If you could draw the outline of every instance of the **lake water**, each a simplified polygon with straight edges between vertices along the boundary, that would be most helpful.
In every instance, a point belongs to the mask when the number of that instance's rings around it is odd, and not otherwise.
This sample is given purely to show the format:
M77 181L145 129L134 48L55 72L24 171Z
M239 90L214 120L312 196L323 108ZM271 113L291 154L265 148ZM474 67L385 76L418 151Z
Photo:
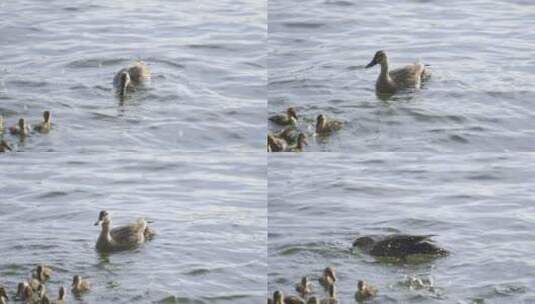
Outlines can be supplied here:
M167 0L123 1L52 1L23 0L19 1L1 1L0 7L0 114L5 116L10 126L22 116L36 122L40 121L44 110L53 111L54 131L46 136L32 136L19 145L16 138L5 136L20 151L114 151L118 149L133 151L171 149L182 151L263 151L266 123L266 2L253 0L188 2ZM141 60L149 65L153 73L152 81L120 102L112 90L112 79L117 71L132 64L136 60Z
M289 106L295 106L302 119L300 127L310 133L316 117L320 112L346 122L343 130L325 140L311 140L309 151L425 151L526 151L534 149L535 111L535 61L532 55L535 48L535 2L523 0L433 1L419 1L364 0L360 1L326 0L299 1L293 0L271 0L268 7L269 51L269 101L268 112L272 114L283 111ZM376 98L374 87L380 68L362 69L380 48L386 51L392 67L400 67L418 60L430 66L433 76L420 92L400 95L386 101Z
M269 233L268 238L269 292L279 289L295 294L293 286L304 274L311 277L319 294L324 295L316 280L327 265L334 265L337 270L338 295L342 303L353 303L357 280L364 279L379 288L379 295L373 303L535 303L535 266L533 255L535 248L533 233L535 226L533 177L535 173L535 154L489 154L438 155L423 153L367 153L357 156L333 153L310 153L305 155L274 155L269 157L268 211ZM449 256L421 264L395 264L381 263L363 253L351 253L350 248L353 240L360 235L393 233L434 234L435 243L452 252ZM406 284L410 278L432 282L423 288L411 290Z
M53 276L47 287L54 299L61 284L69 289L73 275L78 273L92 282L92 290L77 302L69 292L66 299L71 303L259 303L265 300L266 278L266 161L263 155L240 154L233 156L222 154L204 155L159 153L155 154L131 153L73 155L42 153L9 153L0 158L0 253L0 285L5 286L13 297L17 283L23 280L38 263L46 263L55 269ZM100 229L93 225L102 209L108 210L115 226L129 223L140 217L150 220L157 233L155 239L134 250L101 256L94 248Z

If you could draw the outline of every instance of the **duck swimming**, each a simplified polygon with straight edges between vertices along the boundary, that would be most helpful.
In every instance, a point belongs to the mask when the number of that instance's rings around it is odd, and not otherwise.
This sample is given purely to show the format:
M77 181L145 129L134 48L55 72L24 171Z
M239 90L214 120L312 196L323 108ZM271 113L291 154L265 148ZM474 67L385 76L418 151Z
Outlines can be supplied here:
M276 137L272 134L268 134L267 139L268 143L268 147L271 152L282 152L287 150L288 146L285 140Z
M90 285L88 281L83 279L82 278L80 275L75 275L73 278L72 287L71 289L73 293L78 294L89 291L90 287Z
M115 76L113 80L113 84L117 93L118 93L120 97L124 97L128 90L140 85L145 81L151 78L151 72L149 68L144 62L138 61L136 64L130 67L121 69Z
M13 126L9 129L11 134L16 135L23 136L27 136L30 132L30 125L25 122L24 118L20 118L18 122L18 124Z
M339 121L333 119L329 120L327 118L324 114L321 114L317 116L316 123L316 133L319 134L325 134L341 129L343 125L343 123Z
M35 270L34 278L38 280L41 283L43 283L50 279L52 273L52 269L51 268L44 265L38 265Z
M297 124L298 117L294 108L293 107L289 107L286 113L283 113L271 116L269 119L272 122L282 126L293 125Z
M143 243L154 235L154 231L149 228L147 222L141 218L134 223L124 226L111 229L111 223L112 225L111 216L104 210L100 212L98 221L95 224L95 226L101 224L102 229L96 243L96 249L100 251L115 251L131 249Z
M308 278L309 277L304 276L299 283L296 284L296 290L300 295L304 297L306 295L311 293L312 291L311 286L312 288L312 284Z
M2 140L0 142L0 152L3 152L12 151L12 148L11 147L6 141Z
M365 281L361 280L359 280L357 284L357 290L355 294L355 299L360 302L360 301L364 301L376 296L377 294L377 290L375 287L368 285Z
M336 282L336 278L335 271L334 267L333 267L330 266L325 268L322 275L319 279L320 286L321 285L327 289Z
M37 124L34 128L35 131L42 133L47 133L49 132L51 128L51 124L50 119L51 121L51 116L50 111L44 111L43 114L43 122L39 124Z
M357 248L362 251L376 257L390 257L403 259L411 255L423 255L444 256L450 253L446 250L441 248L433 244L430 239L433 235L390 235L392 236L380 237L376 237L366 236L357 238L353 243L353 248Z
M414 88L418 89L421 88L422 81L430 77L431 73L425 66L424 64L416 63L390 71L388 63L388 59L384 51L381 50L376 52L372 60L365 68L369 68L375 66L376 64L380 64L381 70L376 82L376 92L380 94L393 94L402 89Z

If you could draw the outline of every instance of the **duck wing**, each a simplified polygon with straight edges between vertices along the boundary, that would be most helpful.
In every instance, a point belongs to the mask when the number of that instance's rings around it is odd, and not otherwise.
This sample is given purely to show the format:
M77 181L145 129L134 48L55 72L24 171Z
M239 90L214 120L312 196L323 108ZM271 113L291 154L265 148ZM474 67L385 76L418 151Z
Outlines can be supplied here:
M370 252L373 256L397 257L401 258L410 255L418 254L429 255L443 255L447 254L447 251L433 244L430 239L433 235L397 235L388 237L376 243Z
M144 219L138 219L136 222L125 226L115 228L110 231L111 236L113 240L119 244L124 245L135 245L143 242L145 237L145 231L147 227L147 224Z
M422 77L426 69L424 65L420 63L415 63L410 65L390 71L389 74L390 78L394 81L399 88L420 88L421 84Z

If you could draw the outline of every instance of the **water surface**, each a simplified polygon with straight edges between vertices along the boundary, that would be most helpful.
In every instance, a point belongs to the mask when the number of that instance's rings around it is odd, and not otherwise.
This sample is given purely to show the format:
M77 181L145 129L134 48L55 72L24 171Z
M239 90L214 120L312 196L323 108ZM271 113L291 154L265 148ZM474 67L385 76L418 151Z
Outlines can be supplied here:
M310 153L303 155L273 155L269 157L268 236L269 293L279 288L287 293L294 293L294 285L304 274L312 278L319 295L325 295L316 282L323 268L330 264L336 266L338 295L342 303L353 303L357 280L364 279L379 288L379 295L373 303L535 303L535 264L533 260L535 219L533 177L535 173L535 154L510 154L472 153L461 155L436 155L424 153L369 153L356 156L334 153ZM424 263L396 264L379 262L367 255L349 251L353 240L358 236L372 234L387 235L396 233L417 234L434 234L435 243L452 252L449 256ZM418 279L429 283L421 288L409 283L409 279Z
M71 303L258 303L265 300L266 272L266 203L265 158L258 155L245 154L233 156L219 154L197 156L192 154L136 154L128 153L79 155L39 153L12 153L0 158L0 253L0 285L5 286L13 297L17 282L21 282L38 263L45 263L54 269L53 277L47 287L51 295L56 296L59 285L69 288L73 275L78 273L90 280L93 289L80 300L75 300L69 291L66 299ZM150 220L157 233L155 239L134 250L105 255L100 254L93 249L100 229L93 225L102 209L109 211L115 225L127 224L140 217Z
M326 0L300 1L271 0L269 7L268 112L272 114L283 111L289 106L295 106L303 118L300 127L310 134L316 117L320 112L343 121L347 124L342 131L326 140L313 140L308 151L501 151L506 150L525 151L534 149L535 111L534 99L535 61L532 56L535 45L535 7L533 2L515 0L441 1L387 0L342 1ZM378 66L368 70L363 68L380 48L385 50L394 68L417 61L429 64L434 75L421 92L400 95L387 100L378 99L374 91L375 81L379 73Z

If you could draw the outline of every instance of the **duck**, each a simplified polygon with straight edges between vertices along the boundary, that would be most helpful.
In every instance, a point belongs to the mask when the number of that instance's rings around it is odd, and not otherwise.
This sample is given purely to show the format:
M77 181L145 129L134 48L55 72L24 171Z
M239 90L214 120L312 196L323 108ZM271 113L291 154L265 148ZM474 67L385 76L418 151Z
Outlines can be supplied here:
M319 279L319 283L326 289L327 289L336 282L335 268L331 266L324 268L322 276Z
M315 296L313 296L309 298L307 302L307 304L320 304L320 303L319 299Z
M389 257L393 258L404 259L412 255L446 256L450 253L448 251L433 244L431 238L434 235L412 235L396 234L382 237L366 236L357 238L353 243L353 248L376 257Z
M304 150L305 145L308 145L308 143L306 135L304 133L300 133L298 136L297 143L296 145L287 147L285 151L288 152L303 152Z
M280 138L284 140L289 144L296 144L300 133L299 130L292 126L290 126L277 133L273 134L275 137Z
M14 135L25 136L29 135L30 131L31 128L30 128L29 124L27 124L24 118L20 118L17 124L9 128L10 132L10 133Z
M105 252L125 250L134 248L142 244L147 240L152 238L155 233L152 229L148 227L148 223L142 218L131 224L111 229L112 222L111 217L107 211L103 210L99 213L99 217L95 225L96 226L101 225L102 229L96 243L96 248L98 251Z
M12 151L12 147L4 140L1 140L0 143L0 153L3 152Z
M413 88L417 89L421 88L422 81L428 79L431 74L430 70L422 63L415 63L390 71L388 63L388 58L386 54L383 50L379 50L375 54L372 60L365 68L370 68L378 64L381 66L381 70L376 82L376 93L381 94L393 94L400 90L404 89Z
M287 150L288 149L288 145L286 141L280 138L275 137L273 134L268 134L267 138L269 150L272 152L282 152Z
M341 129L343 125L343 123L337 120L331 119L327 119L327 118L324 114L320 114L317 116L316 123L316 133L319 134L326 134Z
M41 283L43 283L50 279L52 273L52 269L51 268L41 264L36 267L34 274L34 278L38 280Z
M138 61L132 66L124 68L117 72L113 80L113 84L116 91L120 97L124 97L128 90L140 85L147 80L151 78L151 72L149 68L144 62Z
M328 297L320 301L322 302L319 303L324 304L337 304L339 303L336 297L336 289L334 284L333 284L329 286L328 291Z
M65 288L62 286L61 286L58 293L58 299L56 300L50 300L47 295L44 295L42 299L41 300L41 304L64 304L65 302Z
M52 126L50 121L51 119L51 115L50 111L44 111L43 114L43 122L40 123L35 126L34 125L34 130L40 133L48 133L50 130Z
M300 282L296 284L296 290L300 295L304 297L306 295L311 293L312 291L312 284L308 278L309 277L303 276Z
M283 291L276 290L273 294L273 303L276 304L285 304L283 303L284 299L284 296L282 292Z
M9 299L9 298L4 287L0 287L0 304L6 304Z
M29 284L26 282L20 282L17 287L17 290L16 297L22 300L24 300L25 299L27 294L32 292L30 286L29 288ZM29 289L29 292L27 292L27 289Z
M360 279L357 283L357 290L355 294L355 299L359 302L367 300L376 296L378 292L376 288L370 285L365 281L361 280Z
M74 277L73 275L73 279L71 291L76 294L80 294L89 291L90 287L90 285L89 281L82 279L83 278L79 275L75 275Z
M269 118L270 121L276 124L283 126L292 125L296 125L297 123L298 117L294 108L293 107L289 107L286 112L287 113L282 113L274 115L270 117Z

